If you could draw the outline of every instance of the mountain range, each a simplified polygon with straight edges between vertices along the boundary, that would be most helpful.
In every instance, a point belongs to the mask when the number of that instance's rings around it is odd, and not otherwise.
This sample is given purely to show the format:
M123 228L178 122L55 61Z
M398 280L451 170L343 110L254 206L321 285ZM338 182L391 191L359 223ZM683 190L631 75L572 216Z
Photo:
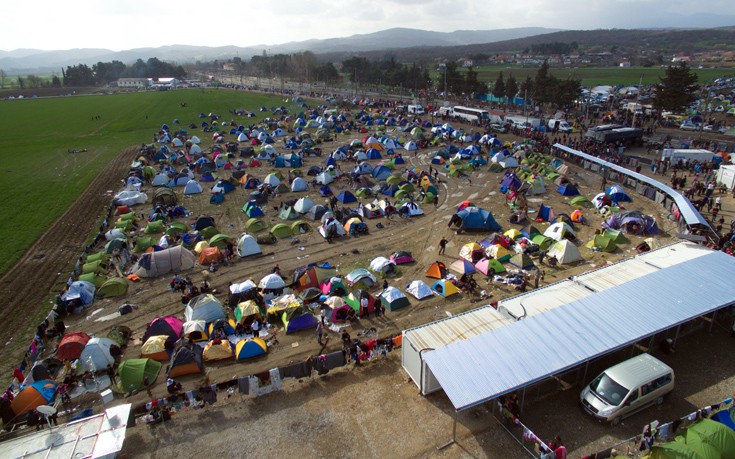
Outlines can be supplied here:
M264 51L269 54L290 53L310 51L316 54L335 54L368 52L381 50L417 47L437 47L458 46L496 42L555 32L561 29L529 27L524 28L485 30L462 30L451 32L437 32L404 28L394 28L368 34L361 34L344 37L245 47L229 46L214 47L181 45L175 45L152 48L139 48L121 51L90 48L49 51L29 49L19 49L11 51L0 51L0 68L8 74L48 73L53 72L59 73L61 68L81 64L92 65L98 62L109 62L116 60L128 64L140 59L145 60L154 57L164 61L181 64L199 61L227 60L237 56L246 60L256 55L262 55Z

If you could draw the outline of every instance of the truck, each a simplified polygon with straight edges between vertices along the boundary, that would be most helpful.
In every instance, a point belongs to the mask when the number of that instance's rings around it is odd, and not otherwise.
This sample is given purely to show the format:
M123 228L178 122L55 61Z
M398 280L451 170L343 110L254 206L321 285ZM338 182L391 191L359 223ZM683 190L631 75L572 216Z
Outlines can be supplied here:
M519 129L524 129L528 128L539 129L541 125L541 120L537 118L528 117L520 115L505 115L505 123L510 123L512 127L515 127Z
M573 128L568 124L566 120L558 119L549 119L547 125L550 130L554 130L555 128L558 132L565 133L569 133L573 131Z
M602 125L589 128L585 134L585 136L601 143L610 143L619 141L630 146L634 144L639 145L643 143L643 129L624 127L620 125L609 124L607 125Z
M418 104L407 105L407 112L410 114L422 115L426 112L425 111L422 105Z
M721 156L709 150L703 149L662 149L661 161L669 160L671 165L677 164L680 161L685 162L688 160L691 162L696 161L702 163L721 160Z
M624 108L635 116L642 116L644 113L644 106L636 102L629 102L627 103L626 103Z

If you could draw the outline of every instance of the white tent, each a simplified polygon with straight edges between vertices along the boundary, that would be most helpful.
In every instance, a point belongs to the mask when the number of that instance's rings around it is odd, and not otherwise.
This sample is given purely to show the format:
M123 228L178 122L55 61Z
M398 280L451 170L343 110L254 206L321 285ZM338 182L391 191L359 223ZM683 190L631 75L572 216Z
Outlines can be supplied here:
M188 337L191 333L198 332L203 336L207 336L206 327L206 322L202 320L196 320L192 321L188 321L183 324L183 336Z
M278 186L281 182L281 181L275 173L270 173L264 178L263 183L272 187L274 187Z
M361 150L356 153L355 154L353 157L356 161L363 161L368 159L366 152L362 150Z
M182 140L179 138L177 137L172 140L172 145L175 147L181 147L184 145Z
M184 195L188 195L202 193L203 190L202 187L198 181L192 179L188 181L184 189Z
M499 163L502 167L507 168L513 168L518 167L519 164L515 158L511 156L508 156L503 159L499 161Z
M239 142L245 142L249 141L249 139L246 133L242 132L238 135L237 140Z
M200 146L195 144L189 148L189 154L194 155L201 155L203 152Z
M369 163L365 162L361 162L354 168L353 172L360 175L364 175L371 174L373 169L373 168Z
M325 239L331 233L332 236L345 236L346 232L343 226L339 221L334 218L330 218L323 221L319 228L319 232Z
M274 130L272 134L272 137L282 137L286 136L286 132L281 128L278 128Z
M243 233L238 240L236 248L237 252L240 257L245 257L262 253L262 251L254 237L246 233Z
M144 204L148 198L146 194L141 192L128 190L124 190L115 195L114 200L117 205L125 205L130 206L138 204Z
M302 197L296 201L293 208L297 212L301 214L307 213L315 204L309 197Z
M571 227L567 223L563 222L558 222L549 226L544 232L544 236L549 237L557 241L565 239L566 235L570 234L575 237L575 234Z
M571 241L564 239L554 244L549 250L547 254L550 257L555 256L560 264L568 264L583 260L582 256L579 250Z
M253 281L249 279L245 281L240 283L235 283L231 284L229 288L231 294L235 294L242 293L257 287Z
M157 277L172 272L178 272L190 269L194 267L196 260L195 254L180 245L163 250L143 254L134 268L133 272L140 277Z
M153 179L151 183L151 186L155 187L164 186L170 181L170 177L167 174L163 173L158 173Z
M326 185L334 181L337 176L339 175L335 168L332 170L326 170L320 173L316 176L316 180L319 184Z
M603 192L596 195L591 201L594 204L597 209L601 209L603 206L603 198L607 195Z
M202 294L190 300L185 309L185 321L202 320L209 323L221 319L226 319L227 317L221 302L211 294Z
M532 195L536 195L545 193L546 189L544 180L539 176L535 178L530 179L526 182L529 184L527 194Z
M405 212L404 208L408 210L408 214L410 217L417 216L425 214L424 213L417 203L413 202L406 202L401 206L401 210Z
M308 189L308 185L306 181L302 178L300 177L295 177L291 184L291 191L294 192L298 192L307 191Z
M413 151L418 150L418 145L413 141L409 141L404 145L404 149L409 151Z
M105 239L109 241L111 240L118 239L126 239L126 235L125 234L121 229L117 228L113 228L105 233Z
M262 278L258 285L259 288L264 289L269 289L273 290L285 288L285 281L277 274L273 273L269 274Z
M118 343L111 339L94 337L89 340L82 351L79 360L84 370L93 372L105 369L110 365L114 365L115 361L110 351L111 346L119 346Z
M414 280L407 286L406 291L413 296L419 300L433 296L433 292L427 284L421 280Z
M192 136L189 140L195 145L199 145L201 142L201 140L196 136Z
M394 262L384 257L380 256L373 259L370 263L370 269L380 274L385 274L395 269L396 266Z

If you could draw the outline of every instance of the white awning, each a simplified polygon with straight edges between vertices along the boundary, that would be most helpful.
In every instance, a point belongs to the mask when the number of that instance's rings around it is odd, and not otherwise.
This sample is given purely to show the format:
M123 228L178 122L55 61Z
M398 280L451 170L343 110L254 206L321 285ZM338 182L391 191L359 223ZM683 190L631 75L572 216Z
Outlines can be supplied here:
M617 285L605 285L605 289L533 316L448 345L424 354L424 360L456 409L463 410L522 388L658 333L735 303L735 294L730 280L721 273L735 272L735 258L724 253L681 242L661 249L674 258L679 253L689 261L679 263L665 263L663 267ZM645 254L614 265L620 267L630 262L636 263L647 259ZM591 278L579 276L581 283L595 285ZM660 251L650 252L650 259L662 259ZM607 269L600 269L594 273L598 278L605 277ZM611 279L620 270L610 270ZM690 258L695 251L702 256Z

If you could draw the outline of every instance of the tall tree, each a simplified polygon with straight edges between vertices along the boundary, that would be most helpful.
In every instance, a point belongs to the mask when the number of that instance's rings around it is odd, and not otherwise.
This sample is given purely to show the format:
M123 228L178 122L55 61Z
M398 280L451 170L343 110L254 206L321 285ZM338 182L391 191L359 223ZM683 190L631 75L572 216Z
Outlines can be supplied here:
M677 66L668 66L665 76L660 78L660 83L656 84L656 93L654 97L653 104L656 109L660 111L665 110L675 112L679 112L689 106L693 101L697 99L697 92L699 88L697 74L692 71L686 62L681 61Z
M501 71L498 76L494 84L492 91L492 95L499 99L503 99L506 95L506 87L504 79L503 72Z
M517 81L511 72L508 78L505 85L505 97L510 101L515 98L519 90L519 87Z
M538 70L536 75L534 78L534 90L533 97L534 101L541 105L551 103L553 100L555 87L557 83L557 79L549 74L549 65L547 60L544 61Z
M0 69L0 89L5 87L5 79L7 75L5 71L2 69Z
M467 94L487 94L487 85L479 81L477 72L470 66L465 74L464 91Z

